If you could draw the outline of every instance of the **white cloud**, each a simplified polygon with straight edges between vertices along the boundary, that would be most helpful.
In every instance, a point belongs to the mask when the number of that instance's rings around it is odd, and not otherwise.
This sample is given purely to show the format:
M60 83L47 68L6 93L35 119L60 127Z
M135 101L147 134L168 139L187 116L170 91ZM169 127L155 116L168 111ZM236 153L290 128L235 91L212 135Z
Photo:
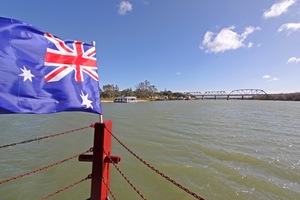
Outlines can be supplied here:
M235 27L233 26L229 26L231 27L223 28L219 33L215 33L208 31L204 36L204 38L200 47L201 49L205 49L205 52L213 53L217 53L224 52L224 51L237 49L241 47L245 46L243 42L249 35L255 31L261 29L258 27L254 27L250 26L245 28L245 31L241 34L236 33L238 32L234 32ZM249 43L247 46L249 48L253 46L253 43Z
M142 0L142 3L147 6L149 5L149 1L145 0Z
M248 43L248 48L251 48L253 45L253 43L251 42Z
M284 13L287 12L288 8L297 2L295 1L297 0L281 0L281 1L272 5L271 8L263 13L263 16L266 18L276 17L279 16Z
M292 57L288 59L287 63L296 63L300 62L300 58Z
M279 78L275 77L271 77L270 75L264 75L262 78L268 81L279 81Z
M121 1L119 5L119 7L118 11L119 15L126 15L128 11L129 12L133 10L133 6L130 2L126 1Z
M279 29L278 28L278 32L287 31L290 33L295 31L300 30L300 23L288 23L281 25Z

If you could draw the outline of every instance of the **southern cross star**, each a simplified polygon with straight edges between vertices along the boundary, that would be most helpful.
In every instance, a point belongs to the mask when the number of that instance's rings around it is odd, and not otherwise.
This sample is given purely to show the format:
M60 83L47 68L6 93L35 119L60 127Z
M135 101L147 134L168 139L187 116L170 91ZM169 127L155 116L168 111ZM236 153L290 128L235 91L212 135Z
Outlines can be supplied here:
M80 95L82 99L82 104L80 105L85 106L87 107L85 108L92 108L93 110L92 101L88 99L88 94L84 95L83 91L82 90Z
M28 79L31 83L32 81L32 77L36 77L32 74L31 75L31 71L26 69L26 68L24 65L22 70L22 68L19 69L21 69L23 73L21 74L19 74L19 76L23 76L23 82L24 82Z

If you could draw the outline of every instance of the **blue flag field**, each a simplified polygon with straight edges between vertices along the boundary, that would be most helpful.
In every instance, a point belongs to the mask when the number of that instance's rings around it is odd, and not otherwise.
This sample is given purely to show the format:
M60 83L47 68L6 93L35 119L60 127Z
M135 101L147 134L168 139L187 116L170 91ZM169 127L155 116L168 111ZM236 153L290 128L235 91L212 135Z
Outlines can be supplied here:
M17 20L0 17L0 114L17 113L26 113L39 114L52 113L64 111L79 111L102 114L100 99L96 54L95 46L78 41L64 41L27 23Z

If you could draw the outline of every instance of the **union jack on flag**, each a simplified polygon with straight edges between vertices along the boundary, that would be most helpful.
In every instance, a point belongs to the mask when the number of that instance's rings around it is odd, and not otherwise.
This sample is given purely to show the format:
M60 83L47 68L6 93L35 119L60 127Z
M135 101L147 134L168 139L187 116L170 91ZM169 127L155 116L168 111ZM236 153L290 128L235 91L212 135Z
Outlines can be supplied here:
M48 33L44 36L53 43L57 49L57 50L51 48L47 48L45 60L45 66L56 66L57 68L48 73L45 77L47 82L51 82L58 81L70 73L70 72L75 71L75 80L79 82L84 81L83 73L85 73L97 81L98 81L97 65L95 55L96 54L95 47L92 47L86 50L84 50L82 42L77 41L73 42L73 48L71 48L65 44L65 42L59 39Z
M0 114L9 113L34 113L38 114L59 112L64 111L81 111L102 114L100 99L96 54L95 47L89 44L78 41L68 41L62 40L31 25L21 21L0 17Z

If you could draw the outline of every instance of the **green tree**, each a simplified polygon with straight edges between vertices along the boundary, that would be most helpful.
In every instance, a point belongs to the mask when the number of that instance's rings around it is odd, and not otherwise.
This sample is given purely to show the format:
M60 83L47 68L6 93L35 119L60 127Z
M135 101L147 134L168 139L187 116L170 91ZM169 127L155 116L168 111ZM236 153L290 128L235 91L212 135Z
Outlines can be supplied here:
M106 98L114 98L119 95L120 91L119 93L119 89L117 85L109 84L105 85L103 85L101 93L101 97Z
M182 93L180 92L177 92L173 93L173 95L174 98L184 97L185 95Z
M123 90L119 93L121 93L121 96L135 96L135 92L130 88L128 89Z
M172 91L168 90L167 92L166 88L162 93L161 91L162 96L166 96L170 99L172 99L173 95Z
M158 90L156 88L154 85L150 85L149 90L149 96L152 97L156 94Z
M148 98L154 95L157 91L156 87L153 85L151 85L149 81L145 80L144 82L139 83L136 87L135 93L138 98Z

